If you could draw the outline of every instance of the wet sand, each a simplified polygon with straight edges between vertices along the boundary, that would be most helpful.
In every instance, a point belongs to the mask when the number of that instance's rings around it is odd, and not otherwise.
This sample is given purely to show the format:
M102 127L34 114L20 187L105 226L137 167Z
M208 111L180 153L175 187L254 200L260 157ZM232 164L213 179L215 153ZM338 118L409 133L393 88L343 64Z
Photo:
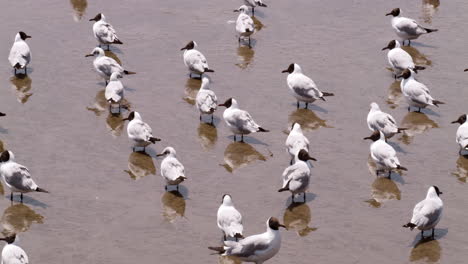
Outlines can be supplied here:
M282 250L267 263L459 263L468 258L465 227L468 197L466 181L468 160L459 157L455 137L457 126L449 123L465 112L468 76L462 72L468 65L466 58L465 16L468 11L466 1L339 1L271 1L268 8L256 10L258 32L252 36L253 50L238 47L233 25L226 21L237 19L232 10L240 5L241 1L77 1L11 1L2 8L0 46L4 59L0 73L0 111L8 114L0 119L0 141L15 153L18 162L28 166L37 182L52 193L26 194L24 206L11 206L6 189L1 203L3 228L20 230L21 245L34 263L114 263L135 262L186 263L235 263L210 254L207 245L220 245L221 234L216 225L216 213L223 193L230 193L243 216L246 235L264 232L267 217L276 216L292 228L283 232ZM112 52L126 68L138 73L122 79L131 110L138 110L161 141L147 150L152 159L133 154L121 118L109 117L103 95L104 83L92 69L92 59L83 57L96 45L88 19L103 11L125 45L112 47ZM400 6L405 14L441 31L419 38L409 52L428 68L417 77L430 88L432 95L448 104L426 110L422 114L407 113L406 105L388 68L386 54L380 50L395 36L385 12ZM222 101L232 96L263 126L272 132L246 136L246 145L232 143L232 137L222 119L222 109L215 113L215 128L200 124L193 100L200 81L189 80L180 49L190 40L196 40L213 70L211 87ZM409 171L391 181L378 179L369 169L369 143L361 139L369 134L365 117L373 100L411 130L391 139L401 161ZM306 205L292 206L290 195L276 192L281 184L280 175L290 160L284 148L285 134L293 121L301 122L311 143L311 155L316 158ZM424 198L429 185L438 185L443 193L444 215L436 231L436 241L419 241L419 233L400 227L410 219L413 205ZM309 110L297 110L286 84L286 75L280 72L292 62L297 62L323 91L334 92L336 96L309 106ZM175 147L189 179L181 186L180 193L165 193L156 154L168 145ZM32 61L28 79L14 80L6 58L15 35L20 29L31 36Z

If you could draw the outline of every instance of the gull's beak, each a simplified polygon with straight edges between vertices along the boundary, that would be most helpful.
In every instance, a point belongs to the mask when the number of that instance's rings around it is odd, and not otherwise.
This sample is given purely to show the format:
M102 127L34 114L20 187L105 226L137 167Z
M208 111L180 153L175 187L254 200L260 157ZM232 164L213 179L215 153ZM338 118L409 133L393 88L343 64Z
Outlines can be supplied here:
M392 13L388 13L384 16L388 16L393 14Z
M156 156L158 157L166 155L163 153L158 154Z
M455 123L458 123L458 120L450 122L453 124Z
M85 57L95 56L94 55L94 54L86 54Z
M27 35L25 36L26 40L28 38L33 38L31 36Z
M218 106L225 106L225 104L218 104Z
M123 121L128 121L129 120L128 117L123 119L121 120Z
M188 48L184 47L180 49L181 51L186 49Z
M383 49L382 47L382 51L390 48L386 47L384 47Z
M310 160L317 161L315 158L309 156L308 159Z
M468 69L465 69L464 72L467 72L468 70Z
M237 10L233 10L233 12L239 12L239 10L235 9Z
M94 18L90 19L88 20L90 21L96 21L96 19Z
M444 193L439 191L439 194L443 194Z
M289 71L286 69L287 70L283 70L282 73L285 73Z
M401 75L397 76L397 78L402 78L403 76L404 75Z
M364 137L363 140L373 139L369 136L368 137Z
M279 226L284 228L287 229L287 227L285 225L281 224L279 224Z

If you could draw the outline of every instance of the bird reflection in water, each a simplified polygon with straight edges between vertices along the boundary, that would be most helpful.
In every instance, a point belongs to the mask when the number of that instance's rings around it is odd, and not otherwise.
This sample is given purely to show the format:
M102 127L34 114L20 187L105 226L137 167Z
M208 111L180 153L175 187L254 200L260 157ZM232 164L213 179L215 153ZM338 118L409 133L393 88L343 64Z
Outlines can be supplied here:
M87 110L94 112L96 115L96 116L100 116L100 115L108 110L108 103L105 98L105 90L101 90L99 91L98 91L95 97L95 101L93 105L91 107L87 107Z
M219 256L218 264L242 264L242 261L241 261L237 258L229 256Z
M255 30L258 32L259 31L261 31L264 26L260 20L259 20L254 16L251 17L254 23Z
M200 88L201 84L201 81L198 79L196 79L188 78L185 87L186 87L185 92L185 96L183 99L188 103L192 105L195 105L196 97Z
M368 168L372 175L376 176L376 178L372 184L371 189L372 187L371 199L366 201L368 203L373 207L378 208L385 202L389 200L401 200L401 192L398 187L396 183L392 180L385 177L377 177L376 173L376 169L377 169L376 165L372 159L369 154L368 163Z
M308 109L296 109L296 110L292 112L289 116L289 123L288 127L291 128L293 123L298 123L300 124L302 129L306 131L309 131L317 129L321 127L326 127L330 128L331 127L326 124L326 120L324 120L318 117L312 110Z
M468 172L468 156L465 155L465 156L460 155L456 163L457 169L452 174L457 177L457 179L461 182L465 183L467 182Z
M31 87L32 82L31 78L27 75L23 74L18 74L15 76L11 77L10 81L12 85L12 87L16 95L18 102L22 103L23 104L27 102L29 98L29 97L33 95L30 91L32 87L32 85Z
M283 218L284 225L286 226L288 230L293 229L297 232L299 236L304 237L302 236L306 236L311 232L317 230L317 228L308 227L311 220L311 212L309 206L305 203L292 203L285 211Z
M404 98L401 91L400 81L394 81L389 88L389 93L387 99L387 103L391 109L394 109L401 104L404 100Z
M105 56L112 58L120 65L122 66L122 62L121 61L115 53L109 50L106 50L105 52Z
M199 140L204 150L209 150L213 148L216 143L217 139L217 130L215 126L213 125L201 122L199 125L198 130L198 134Z
M75 12L74 15L74 19L76 22L80 21L85 13L87 6L87 0L70 0L70 2Z
M237 48L238 61L235 65L242 69L246 69L250 64L251 63L255 53L253 49L247 46L241 46Z
M125 170L129 175L132 179L137 180L148 175L153 174L151 175L156 175L156 170L152 157L148 155L145 153L136 152L132 152L129 157L128 164L128 170Z
M113 136L116 137L120 136L122 132L125 125L122 115L118 114L119 115L109 113L106 119L106 123L108 128Z
M410 144L414 136L424 133L430 129L439 127L437 123L429 118L426 114L422 113L412 112L408 112L401 122L401 127L407 128L407 130L403 131L403 135L399 139L405 144Z
M423 0L422 3L422 17L425 23L431 24L433 15L435 14L440 4L440 0Z
M415 64L415 65L424 66L430 66L432 65L432 61L428 59L425 55L419 52L415 47L411 46L402 46L404 47L400 47L410 54Z
M432 263L436 263L440 260L441 252L441 248L439 243L437 240L430 238L425 238L421 240L413 247L410 257L410 262Z
M22 203L12 205L5 210L2 217L1 221L3 229L2 233L9 234L23 232L27 231L33 223L42 224L44 217Z
M163 205L163 215L166 220L172 223L178 218L176 217L184 217L186 205L185 199L183 195L178 191L173 190L175 191L170 191L164 192L164 193L161 198L161 201Z
M224 154L224 158L225 164L222 165L230 172L234 171L233 170L247 166L249 164L258 160L262 161L266 161L266 157L249 144L241 142L232 142L226 147Z

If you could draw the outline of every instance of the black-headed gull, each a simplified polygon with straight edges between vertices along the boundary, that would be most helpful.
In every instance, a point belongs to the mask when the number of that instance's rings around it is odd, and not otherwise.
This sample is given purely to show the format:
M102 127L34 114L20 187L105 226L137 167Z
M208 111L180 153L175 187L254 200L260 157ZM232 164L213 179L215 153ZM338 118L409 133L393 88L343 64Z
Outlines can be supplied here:
M143 153L147 145L154 144L158 141L161 141L161 139L153 137L151 127L147 123L143 122L142 118L138 112L132 111L127 118L123 119L123 121L129 121L127 127L127 131L128 137L134 142L133 151L135 151L137 147L143 147Z
M0 238L0 239L8 243L4 246L2 252L1 263L4 264L28 264L29 260L27 255L25 251L20 247L17 244L18 239L16 234L13 234L3 238Z
M175 149L171 147L167 147L159 154L156 156L165 156L161 164L161 176L165 179L166 183L165 189L167 190L167 185L177 185L177 190L179 190L179 184L188 178L185 175L185 171L184 167L181 162L177 158Z
M292 128L287 138L285 143L287 150L291 157L291 160L290 165L292 165L295 157L298 152L303 149L309 152L309 141L306 136L304 136L301 126L299 123L294 122L292 126Z
M8 59L11 65L14 69L14 74L16 75L18 69L24 69L24 74L28 75L27 74L27 66L31 60L31 52L29 47L25 40L32 37L21 31L16 34L14 42L10 51Z
M290 191L292 195L292 202L294 202L294 195L296 194L303 193L304 204L306 201L306 192L309 186L310 179L311 173L309 165L307 160L312 160L316 161L316 158L310 157L308 153L305 149L301 149L295 156L295 161L293 165L291 165L285 169L282 175L283 184L282 188L277 192Z
M241 142L243 142L243 136L251 133L260 132L270 132L263 128L255 122L251 116L247 111L239 109L237 101L233 98L230 98L223 103L218 106L223 106L227 108L223 113L223 117L230 130L234 133L234 141L236 141L236 135L239 134L241 135Z
M214 70L210 69L207 63L207 61L205 57L202 53L195 49L198 45L195 41L191 41L184 47L180 49L185 51L184 52L183 57L184 63L189 70L190 72L190 78L192 78L192 74L195 74L200 75L200 79L202 77L203 73L210 72L214 72Z
M118 63L113 58L106 56L104 50L96 46L90 54L85 55L85 57L95 56L93 63L94 68L100 76L106 80L106 86L110 77L113 72L117 72L123 75L124 74L128 75L137 73L130 71L126 70Z
M239 211L235 208L233 203L232 198L229 194L224 194L222 200L222 202L217 212L217 224L219 228L223 231L224 236L224 240L226 240L230 237L236 239L243 238L243 233L242 216Z
M111 49L110 48L109 45L112 44L123 44L119 39L116 34L116 32L112 25L107 22L105 17L104 14L100 13L93 18L88 21L95 21L93 28L94 37L98 40L100 46L101 45L107 45L107 50Z
M434 229L441 219L443 210L443 203L439 196L442 193L437 186L431 186L427 192L426 198L420 202L416 204L413 210L413 214L410 222L402 226L412 230L415 228L421 230L421 237L424 238L424 231L432 229L432 233L431 237L434 238Z
M409 105L408 110L409 112L411 106L418 108L417 112L421 112L421 108L425 108L429 105L438 107L439 104L443 104L445 103L438 100L433 99L428 88L423 84L417 81L414 77L414 71L410 69L406 69L399 77L403 78L400 85L401 86L401 90L405 98Z
M197 94L196 99L196 105L200 113L200 121L202 121L202 116L203 114L207 115L211 115L211 124L213 124L213 114L214 112L217 108L217 98L215 93L211 90L209 86L210 82L208 78L205 75L203 78L202 76L202 81L201 86Z
M385 46L382 50L388 49L389 51L387 54L388 61L394 72L395 80L400 73L406 69L411 69L417 72L417 70L423 70L426 68L422 66L416 66L413 61L413 59L409 53L402 49L400 43L396 40L391 40L386 47Z
M459 154L462 155L462 151L464 150L468 150L468 128L467 115L463 114L457 120L450 122L453 123L459 123L460 125L456 133L456 141L459 145Z
M267 7L267 5L262 2L264 1L260 0L244 0L245 5L246 5L252 8L252 14L255 15L255 7L259 6L262 7Z
M239 35L238 39L239 45L240 43L242 38L248 38L249 48L251 45L251 38L250 36L254 33L255 29L254 22L252 18L248 15L247 14L248 8L246 5L242 5L237 9L233 11L236 12L240 12L236 22L236 30Z
M386 16L393 16L391 23L393 28L398 36L402 39L404 46L404 41L408 39L408 45L411 45L411 40L419 38L420 35L438 31L437 29L433 29L425 28L419 25L415 20L408 18L400 16L401 10L400 8L394 8L391 12L386 14Z
M396 134L401 132L407 128L399 128L397 125L395 119L391 115L380 110L380 108L378 104L373 101L370 105L370 110L367 117L367 123L370 130L374 132L381 131L385 135L385 139L388 139L392 137Z
M105 97L106 99L109 103L109 112L112 113L112 105L114 104L118 104L118 109L120 114L121 107L121 103L124 95L124 87L119 78L123 78L122 77L121 73L117 72L113 72L111 75L110 80L105 89Z

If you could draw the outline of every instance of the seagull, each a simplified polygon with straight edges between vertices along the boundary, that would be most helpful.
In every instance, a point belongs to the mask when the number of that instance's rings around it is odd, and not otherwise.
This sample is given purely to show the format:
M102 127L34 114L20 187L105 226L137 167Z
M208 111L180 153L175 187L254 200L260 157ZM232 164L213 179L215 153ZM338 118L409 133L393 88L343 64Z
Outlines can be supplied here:
M292 128L287 138L285 143L287 150L291 157L291 160L290 165L292 165L295 157L298 152L303 149L307 151L308 153L309 149L309 140L304 135L300 124L295 122L294 124L293 122Z
M292 202L294 202L294 195L299 193L303 193L304 204L306 201L306 192L309 186L310 179L311 173L310 168L307 162L308 160L312 160L316 161L316 158L310 157L308 153L305 149L301 149L295 156L295 161L293 165L291 165L285 169L282 175L283 183L283 187L277 192L290 191L292 195Z
M391 23L393 28L398 36L402 39L404 46L404 41L408 39L408 47L411 43L411 40L419 38L420 35L438 31L437 29L433 29L425 28L419 25L415 20L408 18L399 16L401 12L400 8L394 8L391 12L386 14L386 16L393 16Z
M410 69L406 69L399 77L403 78L400 85L401 86L401 90L405 98L409 105L408 110L409 112L411 106L419 108L417 112L421 112L421 108L424 108L429 105L438 107L439 104L443 104L445 103L438 100L434 100L430 94L429 89L423 84L414 79L414 71Z
M106 85L110 77L113 72L118 72L123 75L124 74L128 75L137 73L129 71L123 69L123 67L119 64L112 58L105 56L105 51L101 48L97 47L93 49L93 51L89 54L85 55L85 57L96 56L93 63L94 67L98 74L106 80Z
M240 12L236 22L236 30L239 34L238 41L240 45L241 39L242 38L248 38L249 42L249 48L251 45L251 40L250 36L254 33L255 28L253 19L249 16L247 14L248 8L246 5L242 5L237 9L233 11L236 12Z
M106 99L109 103L109 110L112 114L112 104L118 104L119 106L119 112L120 114L121 106L121 102L123 98L124 94L123 95L124 89L123 85L121 82L118 78L122 78L122 77L121 73L117 72L113 72L111 75L110 80L105 90L105 97Z
M6 241L7 243L8 244L3 247L2 253L2 257L1 262L3 264L27 264L30 262L26 253L22 248L17 245L17 241L18 241L16 234L14 234L7 237L1 238L0 239Z
M254 16L255 12L255 7L257 6L266 7L268 6L261 1L263 0L244 0L245 5L246 5L252 8L252 13Z
M179 189L179 184L188 178L185 175L185 170L183 165L178 160L176 156L176 152L174 148L170 147L166 147L161 154L157 154L157 156L166 156L161 163L161 173L162 177L166 180L165 190L167 190L167 185L177 185L177 192Z
M236 134L241 134L241 142L243 142L243 136L251 133L260 132L268 132L270 131L261 127L256 123L248 112L244 110L239 109L237 101L233 98L230 98L218 106L223 106L227 108L223 113L223 117L226 123L230 129L234 134L234 141L236 141Z
M391 178L391 174L392 170L402 170L407 171L407 168L401 166L399 161L396 155L396 151L392 146L385 142L385 135L380 131L375 133L371 136L364 138L365 139L370 139L374 141L370 147L370 151L371 157L374 161L376 163L377 167L376 175L379 175L380 172L384 172L388 170L388 178Z
M117 36L115 31L111 24L107 23L104 14L100 13L93 18L88 21L95 21L93 28L94 37L98 40L100 46L101 45L107 45L107 50L110 50L109 44L123 44L119 39Z
M385 140L390 138L404 130L407 128L399 128L396 124L395 119L389 114L381 111L379 105L373 101L370 105L370 110L367 117L367 123L370 130L374 132L381 131L385 136Z
M203 74L203 73L210 72L214 72L214 70L210 69L208 65L205 57L202 53L195 49L198 45L195 41L190 41L185 47L180 50L184 50L184 56L183 54L184 63L188 68L190 72L190 78L192 78L192 74L195 74L200 75L200 79Z
M460 147L459 154L462 155L462 151L464 150L468 150L468 128L467 115L463 114L456 120L450 123L459 123L460 125L456 133L456 141L459 145Z
M232 198L229 194L224 194L222 200L222 202L218 210L217 215L217 224L219 228L223 231L225 241L229 237L236 238L236 242L239 238L243 238L242 231L243 233L242 216L239 212L234 206Z
M29 47L25 40L32 37L21 31L16 34L14 43L10 51L8 59L11 65L14 69L14 74L16 75L18 69L24 69L24 72L27 76L27 66L31 60L31 52Z
M220 247L207 247L210 249L216 251L224 256L233 256L238 258L244 262L253 262L257 264L261 264L276 255L280 249L281 245L281 235L279 229L279 227L287 228L282 224L279 221L276 217L271 217L266 221L267 229L265 233L250 236L238 242L234 241L224 241L224 246Z
M435 227L441 219L443 210L443 203L439 196L442 194L437 186L431 186L428 190L427 194L425 199L420 202L416 204L413 210L413 215L411 221L403 226L412 230L415 228L421 230L421 238L424 239L424 231L432 229L432 238L434 238L434 231Z
M211 124L213 124L213 114L214 112L217 108L217 98L215 94L210 88L209 86L210 82L208 78L204 76L203 78L202 76L202 83L196 97L196 105L198 109L200 112L200 122L202 119L202 114L211 115Z
M133 149L134 153L137 147L143 147L143 153L147 145L154 144L158 141L161 141L161 139L153 137L151 127L147 123L143 122L141 117L138 112L132 111L127 118L123 119L123 121L130 121L127 126L127 130L128 136L134 143Z
M416 66L413 61L411 55L401 48L399 41L395 40L391 40L386 47L385 46L382 50L388 49L389 51L387 55L388 61L390 65L394 71L395 80L399 74L406 69L411 69L416 72L419 70L423 70L426 68L422 66Z
M40 188L33 180L29 171L27 167L17 163L14 160L14 155L12 151L4 150L0 155L0 174L4 181L5 185L11 190L10 198L13 202L13 192L20 192L20 197L22 203L23 201L23 193L36 192L50 193L44 189Z
M297 100L297 108L299 108L301 102L305 102L306 106L304 107L307 108L309 103L313 103L315 100L320 99L326 101L324 97L327 96L333 96L333 93L323 92L318 89L314 81L310 78L302 73L301 67L297 63L293 63L289 65L288 69L282 71L282 73L288 72L287 83L293 95Z

